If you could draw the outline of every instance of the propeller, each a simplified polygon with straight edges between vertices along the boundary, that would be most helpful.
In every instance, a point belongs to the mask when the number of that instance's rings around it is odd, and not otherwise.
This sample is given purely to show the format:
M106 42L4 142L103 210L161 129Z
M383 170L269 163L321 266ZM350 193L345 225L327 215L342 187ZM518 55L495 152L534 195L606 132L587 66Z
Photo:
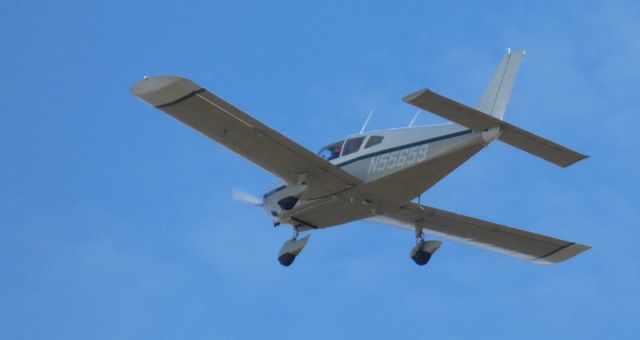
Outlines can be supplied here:
M251 194L237 189L233 189L232 193L232 197L235 201L246 204L258 206L262 206L263 204L263 200Z

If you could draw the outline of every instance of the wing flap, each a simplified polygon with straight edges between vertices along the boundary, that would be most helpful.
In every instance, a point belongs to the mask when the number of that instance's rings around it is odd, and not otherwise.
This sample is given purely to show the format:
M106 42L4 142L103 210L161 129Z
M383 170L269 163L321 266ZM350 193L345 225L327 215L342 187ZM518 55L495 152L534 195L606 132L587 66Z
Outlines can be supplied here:
M185 78L173 76L147 77L131 88L132 94L184 123L244 157L290 184L297 182L301 175L306 174L306 183L313 190L305 195L325 195L338 192L361 183L358 179L325 160L222 99L193 82Z
M563 240L552 237L494 223L427 206L410 203L396 211L384 214L386 221L378 219L382 223L397 225L413 229L417 224L434 233L452 239L516 257L543 264L551 264L561 262L589 249L589 246Z
M425 89L406 96L403 100L415 106L467 127L480 131L500 126L502 132L498 139L511 145L562 167L566 167L589 156L584 155L513 125L497 118L438 94L428 89Z

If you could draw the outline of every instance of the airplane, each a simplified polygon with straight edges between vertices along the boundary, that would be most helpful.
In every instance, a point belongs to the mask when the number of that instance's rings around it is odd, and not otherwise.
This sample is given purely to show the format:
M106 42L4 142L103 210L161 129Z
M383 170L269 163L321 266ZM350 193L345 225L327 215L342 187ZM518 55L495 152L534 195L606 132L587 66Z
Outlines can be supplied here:
M278 253L278 261L284 266L290 266L308 242L310 234L299 238L300 233L344 224L362 219L408 229L415 233L416 245L410 250L410 257L417 265L425 265L442 244L440 240L425 240L424 231L441 237L463 242L540 264L554 264L568 259L592 247L483 220L420 204L419 199L421 195L493 141L501 141L562 167L566 167L588 157L502 120L524 51L507 50L476 105L471 107L426 89L409 94L402 100L420 109L428 111L451 121L444 124L387 129L353 134L328 145L315 154L187 78L176 76L160 76L146 77L131 87L130 92L152 106L168 114L280 178L283 183L264 194L261 200L241 193L236 198L264 207L273 220L273 225L290 225L293 229L293 237L285 242Z

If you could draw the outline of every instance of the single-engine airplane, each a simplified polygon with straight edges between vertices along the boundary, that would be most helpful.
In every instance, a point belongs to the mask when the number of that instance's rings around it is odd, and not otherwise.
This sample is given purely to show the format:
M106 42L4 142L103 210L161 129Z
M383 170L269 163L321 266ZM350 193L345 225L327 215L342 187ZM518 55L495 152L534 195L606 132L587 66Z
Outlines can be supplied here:
M331 227L362 219L403 227L415 232L416 243L409 255L419 265L425 265L441 245L441 241L424 239L424 230L436 235L468 243L538 263L551 264L571 258L591 247L462 215L414 202L422 194L491 142L499 140L562 167L566 167L588 157L506 122L503 118L518 68L525 51L512 52L508 49L475 107L470 107L427 89L420 90L403 98L405 102L445 118L452 123L364 132L352 135L331 144L314 153L281 134L224 100L188 79L176 76L162 76L146 77L131 88L131 93L156 108L165 112L280 178L285 183L265 193L262 199L248 199L258 205L262 205L273 218L274 227L284 223L293 227L293 238L285 242L277 258L282 265L289 266L307 243L309 235L299 238L300 232Z

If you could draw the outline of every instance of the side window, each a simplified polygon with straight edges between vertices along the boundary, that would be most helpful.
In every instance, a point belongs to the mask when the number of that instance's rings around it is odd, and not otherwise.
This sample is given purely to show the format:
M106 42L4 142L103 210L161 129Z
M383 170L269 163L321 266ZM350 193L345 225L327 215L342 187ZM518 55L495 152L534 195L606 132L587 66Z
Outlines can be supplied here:
M345 143L343 150L342 156L346 156L347 155L355 152L359 150L365 138L364 136L362 137L358 137L350 139L348 139Z
M365 146L365 148L368 148L379 144L383 141L384 137L382 136L370 136Z

